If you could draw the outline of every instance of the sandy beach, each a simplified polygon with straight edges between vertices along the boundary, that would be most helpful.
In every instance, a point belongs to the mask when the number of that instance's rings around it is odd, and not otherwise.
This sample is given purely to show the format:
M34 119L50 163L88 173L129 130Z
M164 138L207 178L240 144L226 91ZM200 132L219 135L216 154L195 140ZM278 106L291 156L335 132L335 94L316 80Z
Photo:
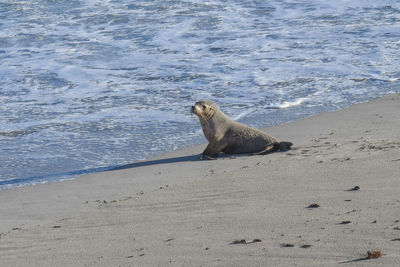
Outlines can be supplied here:
M151 160L131 164L112 171L87 175L74 180L0 191L0 258L0 266L337 266L400 266L400 94L394 94L338 111L322 114L264 130L280 139L294 142L294 148L289 151L257 156L227 156L214 160L199 160L199 154L203 151L205 144L170 153ZM375 259L368 258L367 251L378 252Z

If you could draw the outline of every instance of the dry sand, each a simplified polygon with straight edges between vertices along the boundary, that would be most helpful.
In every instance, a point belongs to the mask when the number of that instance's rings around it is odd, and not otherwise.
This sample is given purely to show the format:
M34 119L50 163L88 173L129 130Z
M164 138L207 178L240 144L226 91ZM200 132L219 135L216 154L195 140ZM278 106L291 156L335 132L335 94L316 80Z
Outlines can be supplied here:
M201 161L197 158L205 145L174 152L149 161L135 163L115 171L91 174L71 181L0 191L0 266L330 266L335 265L400 266L400 95L389 95L384 97L339 111L322 114L265 130L282 140L292 141L295 145L293 150L261 156L245 156L223 157L213 161ZM367 251L382 251L382 256L376 259L367 259ZM358 186L359 190L348 190Z

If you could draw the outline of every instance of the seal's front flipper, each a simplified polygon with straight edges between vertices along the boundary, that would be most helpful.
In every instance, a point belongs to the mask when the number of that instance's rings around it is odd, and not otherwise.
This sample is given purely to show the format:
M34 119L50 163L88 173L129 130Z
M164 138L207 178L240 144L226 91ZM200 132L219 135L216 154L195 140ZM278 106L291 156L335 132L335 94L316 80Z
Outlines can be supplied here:
M216 159L218 156L220 151L218 151L217 146L216 144L212 144L210 142L202 154L203 159Z
M215 157L214 157L207 155L202 154L199 159L202 160L214 160L217 158Z
M277 148L281 151L286 151L291 149L291 146L293 146L293 143L284 141L279 143L279 148Z

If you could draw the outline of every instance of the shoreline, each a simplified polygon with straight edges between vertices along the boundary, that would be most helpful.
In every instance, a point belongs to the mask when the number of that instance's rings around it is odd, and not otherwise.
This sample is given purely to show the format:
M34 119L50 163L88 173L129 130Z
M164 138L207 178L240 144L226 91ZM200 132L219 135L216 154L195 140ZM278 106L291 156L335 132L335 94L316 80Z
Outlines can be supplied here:
M96 166L85 169L78 169L61 172L56 172L48 174L41 174L30 176L24 176L10 180L0 181L0 191L24 187L28 187L50 183L57 183L77 179L82 176L122 168L128 165L132 165L132 163L125 163L127 164L122 164L106 166ZM324 111L320 111L316 113L312 112L307 112L289 119L283 120L279 119L275 121L269 126L258 128L264 130L282 125L311 117L317 116L321 114L338 111L349 107L353 105L362 104L384 96L377 97L344 107L337 107L334 109L329 109ZM192 147L205 145L207 141L204 137L204 143L194 142L188 146L181 147L175 150L160 152L147 158L136 160L132 162L140 162L147 161L165 156L176 151L183 151ZM203 134L199 124L199 133ZM297 108L296 104L291 108ZM198 122L197 116L195 119L197 124ZM296 112L296 110L292 110L292 112ZM250 121L254 121L253 117ZM289 110L284 112L290 112ZM246 122L241 122L246 124Z
M245 156L223 157L213 161L199 161L198 157L204 148L204 144L168 153L152 159L129 164L112 171L93 173L67 181L9 189L0 191L0 201L8 204L0 206L0 241L0 256L7 266L28 266L30 262L41 266L70 265L123 266L186 265L247 266L266 265L271 266L296 264L312 266L360 262L368 265L368 260L360 261L369 250L381 250L384 254L380 259L371 260L371 264L400 264L399 241L390 241L400 238L400 223L396 211L400 206L400 199L396 190L400 185L398 174L400 167L400 123L400 94L392 94L340 110L319 114L284 124L262 129L281 140L288 140L294 143L294 150L261 156ZM231 244L244 238L246 243ZM318 204L318 208L306 208L312 204ZM353 191L346 191L356 186L361 189Z

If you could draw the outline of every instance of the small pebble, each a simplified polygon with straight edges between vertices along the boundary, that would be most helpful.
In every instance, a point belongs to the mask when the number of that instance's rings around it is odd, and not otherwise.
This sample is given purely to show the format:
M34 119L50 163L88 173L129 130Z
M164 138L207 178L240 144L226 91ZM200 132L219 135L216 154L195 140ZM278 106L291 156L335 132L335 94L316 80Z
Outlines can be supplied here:
M232 244L246 244L246 240L244 239L240 240L236 240L231 243Z
M281 247L294 247L294 245L292 244L285 243L281 244Z
M348 191L356 191L360 190L360 187L358 186L356 186L352 188L347 190Z

